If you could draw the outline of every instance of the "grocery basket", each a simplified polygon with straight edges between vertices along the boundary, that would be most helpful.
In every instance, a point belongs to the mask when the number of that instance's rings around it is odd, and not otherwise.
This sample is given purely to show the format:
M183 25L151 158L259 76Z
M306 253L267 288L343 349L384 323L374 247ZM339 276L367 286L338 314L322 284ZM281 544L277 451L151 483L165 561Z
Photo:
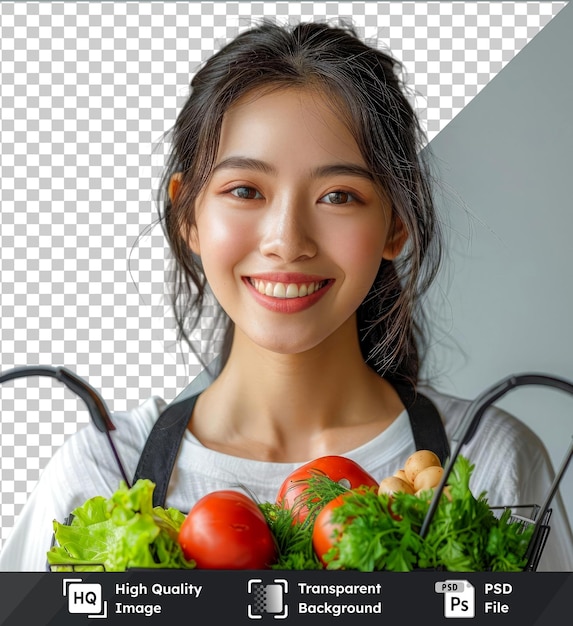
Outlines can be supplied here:
M573 382L558 377L537 373L523 373L509 376L492 385L476 397L469 405L461 421L452 438L452 452L447 462L441 479L435 490L420 531L422 537L426 536L445 486L462 447L472 439L487 408L510 391L520 386L533 385L550 387L573 394ZM500 514L509 508L512 512L508 522L516 522L522 525L524 529L534 525L534 529L525 555L526 563L523 571L536 571L538 567L550 530L551 504L573 455L573 438L544 500L541 504L528 504L520 503L498 507L490 507L495 514ZM118 467L127 486L131 485L110 434L115 428L112 422L110 413L101 395L86 381L66 368L46 366L26 366L12 369L0 374L0 383L17 378L32 376L49 376L57 379L82 398L97 428L106 435ZM70 523L71 515L63 523Z
M524 373L509 376L492 385L475 398L468 407L452 438L452 453L446 464L442 477L435 490L420 531L420 536L425 537L429 529L444 488L462 447L473 438L486 409L510 391L520 386L537 385L558 389L573 394L573 383L562 378L536 373ZM510 508L511 514L508 521L521 524L523 529L535 526L525 555L526 563L523 571L536 571L538 567L550 530L551 504L573 455L573 438L542 504L527 504L521 503L512 505L491 507L493 512L499 514Z

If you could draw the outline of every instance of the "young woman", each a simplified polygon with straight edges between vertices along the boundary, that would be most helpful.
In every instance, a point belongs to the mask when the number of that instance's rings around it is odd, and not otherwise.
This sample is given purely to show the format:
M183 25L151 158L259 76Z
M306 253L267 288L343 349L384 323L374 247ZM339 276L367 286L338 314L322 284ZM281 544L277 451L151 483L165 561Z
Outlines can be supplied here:
M379 479L392 474L419 445L420 431L444 449L468 405L421 384L419 371L427 340L421 298L435 275L440 261L441 241L427 168L421 157L422 133L399 76L396 60L359 40L351 30L314 23L283 27L265 24L241 34L207 62L191 82L191 93L173 128L171 159L165 172L162 218L175 263L174 305L182 338L187 338L200 319L206 293L212 292L227 323L219 364L208 384L179 404L180 435L172 445L173 467L154 438L141 455L165 404L155 397L128 414L114 414L114 440L129 476L165 474L166 504L187 511L202 494L241 484L262 501L273 501L284 478L300 464L324 455L345 455ZM91 496L112 494L122 479L113 456L95 429L89 426L67 441L48 466L0 557L1 569L44 569L54 519L61 519ZM477 494L486 489L491 505L542 501L551 480L552 468L542 444L522 423L497 409L489 409L464 453L476 464L472 487ZM573 546L565 515L558 500L542 567L573 571ZM412 400L417 397L432 400L440 419L429 428L413 418Z

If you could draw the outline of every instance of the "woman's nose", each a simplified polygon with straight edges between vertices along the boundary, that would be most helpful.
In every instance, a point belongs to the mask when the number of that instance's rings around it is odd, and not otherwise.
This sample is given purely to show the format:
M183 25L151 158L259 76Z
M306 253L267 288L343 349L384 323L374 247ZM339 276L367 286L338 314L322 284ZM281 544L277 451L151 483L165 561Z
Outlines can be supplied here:
M263 255L277 257L286 263L311 258L316 255L317 247L313 234L311 208L306 206L303 201L289 198L276 203L268 210L264 220L260 243L260 250Z

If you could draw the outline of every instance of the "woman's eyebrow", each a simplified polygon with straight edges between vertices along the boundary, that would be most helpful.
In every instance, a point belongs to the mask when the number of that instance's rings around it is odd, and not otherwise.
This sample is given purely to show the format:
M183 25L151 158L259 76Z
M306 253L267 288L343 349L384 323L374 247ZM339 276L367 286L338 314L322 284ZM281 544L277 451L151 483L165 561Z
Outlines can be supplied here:
M318 167L312 170L311 177L316 178L320 178L339 175L345 175L365 178L369 180L373 180L373 174L365 167L358 164L352 164L343 163L339 164L331 164Z
M373 180L372 173L365 167L359 164L345 163L336 163L319 166L312 169L310 173L310 178L322 178L339 175L344 175L364 178L369 180ZM236 156L230 156L217 163L213 169L214 172L221 169L246 169L258 171L266 174L273 175L277 175L277 169L271 164L262 160L248 157Z
M216 164L213 169L214 172L220 169L246 169L259 171L266 174L276 174L276 170L273 166L266 162L258 159L238 156L231 156Z

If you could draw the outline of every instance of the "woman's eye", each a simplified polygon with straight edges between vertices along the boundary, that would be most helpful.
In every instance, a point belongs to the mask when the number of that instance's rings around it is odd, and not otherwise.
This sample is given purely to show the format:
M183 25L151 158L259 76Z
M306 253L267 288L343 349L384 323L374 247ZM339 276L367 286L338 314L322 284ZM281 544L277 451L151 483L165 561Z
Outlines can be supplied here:
M246 186L240 186L230 190L230 193L236 197L241 199L245 199L249 200L262 198L262 195L254 188Z
M321 198L321 201L328 204L345 204L358 200L351 193L343 191L332 191L327 194Z

